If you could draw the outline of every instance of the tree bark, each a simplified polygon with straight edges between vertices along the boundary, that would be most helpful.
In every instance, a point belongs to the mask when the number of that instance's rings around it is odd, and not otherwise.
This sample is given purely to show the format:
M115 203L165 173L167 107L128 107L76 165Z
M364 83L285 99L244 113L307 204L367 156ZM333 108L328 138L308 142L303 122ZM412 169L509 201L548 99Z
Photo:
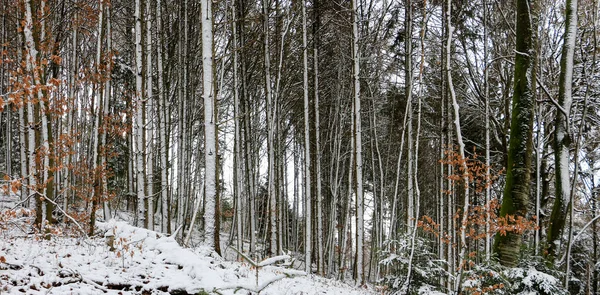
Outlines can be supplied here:
M353 103L353 120L354 127L353 140L355 143L355 149L354 151L356 159L354 167L356 175L356 185L355 189L356 203L356 227L355 231L356 235L356 275L355 280L358 285L365 285L363 253L364 225L364 201L363 178L362 139L361 114L360 87L360 64L359 41L359 33L358 29L359 23L358 8L356 0L352 0L353 28L353 44L352 48L353 64L353 79L354 85L353 90L354 94Z
M514 86L508 155L507 171L502 204L499 216L503 218L514 217L525 217L529 203L532 144L532 132L534 112L534 98L531 86L532 76L532 41L531 10L534 1L524 0L517 0L516 20L516 29L517 35L514 74ZM517 265L522 239L521 234L509 231L505 235L497 233L494 244L494 252L498 254L500 263L505 266L513 267Z
M570 198L570 178L569 174L570 154L569 149L571 144L570 115L572 100L573 59L577 34L577 0L566 0L565 23L565 30L561 59L561 70L559 78L559 84L558 103L561 109L556 111L554 138L555 162L555 199L550 218L547 235L547 258L552 262L557 254L560 246L560 242L569 210L572 205Z
M133 129L134 137L134 142L135 168L137 204L137 226L142 227L146 227L145 208L145 194L144 165L144 147L143 132L144 128L143 117L143 103L144 99L142 75L142 23L141 0L135 0L135 44L136 70L136 89L135 102L134 106L135 110Z
M312 228L311 224L312 218L311 213L312 209L311 186L311 176L310 135L310 119L309 112L310 108L309 103L308 75L307 26L306 2L302 0L302 16L303 72L303 86L304 108L304 149L305 154L304 163L304 174L305 210L305 242L305 272L311 273L311 269L312 235Z
M217 215L217 179L217 155L218 151L216 127L216 116L213 65L214 60L213 51L213 28L212 1L208 0L201 0L202 36L202 55L203 85L205 146L204 150L205 164L205 199L204 222L204 242L211 248L220 254L219 238L219 228L216 228L216 219L221 217Z

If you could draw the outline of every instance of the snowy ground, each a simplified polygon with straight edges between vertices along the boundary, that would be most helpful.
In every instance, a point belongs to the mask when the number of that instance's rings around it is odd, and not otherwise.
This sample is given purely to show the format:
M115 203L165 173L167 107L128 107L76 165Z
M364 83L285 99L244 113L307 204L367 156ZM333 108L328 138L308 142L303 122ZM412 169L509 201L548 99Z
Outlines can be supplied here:
M172 238L147 230L131 226L124 222L111 221L97 225L100 232L114 235L113 252L109 244L111 237L86 238L57 236L49 240L38 239L27 233L25 221L29 218L19 211L8 223L0 214L0 294L208 294L254 294L260 290L260 294L376 294L373 290L356 287L273 264L261 267L258 273L258 283L256 268L247 263L226 261L202 246L194 249L183 248ZM8 203L4 197L4 206Z

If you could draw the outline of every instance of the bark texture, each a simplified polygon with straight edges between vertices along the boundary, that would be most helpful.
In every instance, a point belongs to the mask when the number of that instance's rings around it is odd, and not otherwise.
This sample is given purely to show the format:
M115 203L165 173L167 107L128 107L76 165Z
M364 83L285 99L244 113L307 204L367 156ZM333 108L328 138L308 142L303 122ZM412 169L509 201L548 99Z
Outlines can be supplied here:
M532 132L534 113L534 98L531 87L532 77L532 41L531 10L534 1L522 0L517 0L516 46L514 76L514 84L512 104L512 112L506 181L504 189L500 217L505 218L509 216L520 217L525 217L529 203L532 145ZM494 246L494 252L498 254L499 260L502 265L512 267L516 266L520 251L522 238L520 233L508 231L504 234L500 233L496 235Z

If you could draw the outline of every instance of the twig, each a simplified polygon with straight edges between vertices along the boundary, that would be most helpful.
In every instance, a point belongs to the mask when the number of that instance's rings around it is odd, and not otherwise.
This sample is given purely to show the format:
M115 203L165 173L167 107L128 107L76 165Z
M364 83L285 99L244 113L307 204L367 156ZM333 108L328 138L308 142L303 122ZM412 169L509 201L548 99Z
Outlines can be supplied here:
M55 202L46 196L46 195L39 192L35 190L32 190L41 196L43 197L44 201L47 201L55 206L55 208L59 210L61 212L68 218L75 223L85 237L88 238L86 231L83 228L79 223L77 220L76 220L66 212Z
M294 276L289 274L283 274L285 275L280 275L273 278L260 284L255 287L238 285L222 287L223 288L217 288L213 291L216 292L222 290L234 289L236 290L243 289L251 292L258 293L259 293L267 287L273 283L282 279L292 277Z
M22 200L15 205L12 209L13 210L14 210L20 206L22 206L20 205L28 201L34 194L30 194L28 197L23 200Z
M553 98L552 97L548 90L544 85L537 75L536 74L536 79L539 85L547 96L548 98L557 109L563 113L568 120L568 115L565 109L561 107L559 103Z

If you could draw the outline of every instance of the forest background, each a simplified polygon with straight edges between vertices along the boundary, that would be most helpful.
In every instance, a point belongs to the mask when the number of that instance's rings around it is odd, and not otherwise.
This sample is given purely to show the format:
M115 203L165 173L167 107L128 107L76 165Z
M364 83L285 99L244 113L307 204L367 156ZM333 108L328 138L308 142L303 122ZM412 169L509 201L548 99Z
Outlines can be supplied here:
M509 271L534 269L552 275L548 293L599 294L598 211L600 89L597 0L429 1L344 0L340 1L289 1L33 0L0 0L0 169L5 190L19 195L23 207L35 209L34 227L42 234L57 224L81 224L80 234L93 236L97 218L108 220L126 211L137 226L174 235L185 246L198 231L206 244L221 254L222 240L253 257L269 257L289 252L302 253L305 271L342 279L352 278L358 284L379 283L394 291L415 292L425 285L447 293L512 293L526 285L508 287L508 281L528 276Z

